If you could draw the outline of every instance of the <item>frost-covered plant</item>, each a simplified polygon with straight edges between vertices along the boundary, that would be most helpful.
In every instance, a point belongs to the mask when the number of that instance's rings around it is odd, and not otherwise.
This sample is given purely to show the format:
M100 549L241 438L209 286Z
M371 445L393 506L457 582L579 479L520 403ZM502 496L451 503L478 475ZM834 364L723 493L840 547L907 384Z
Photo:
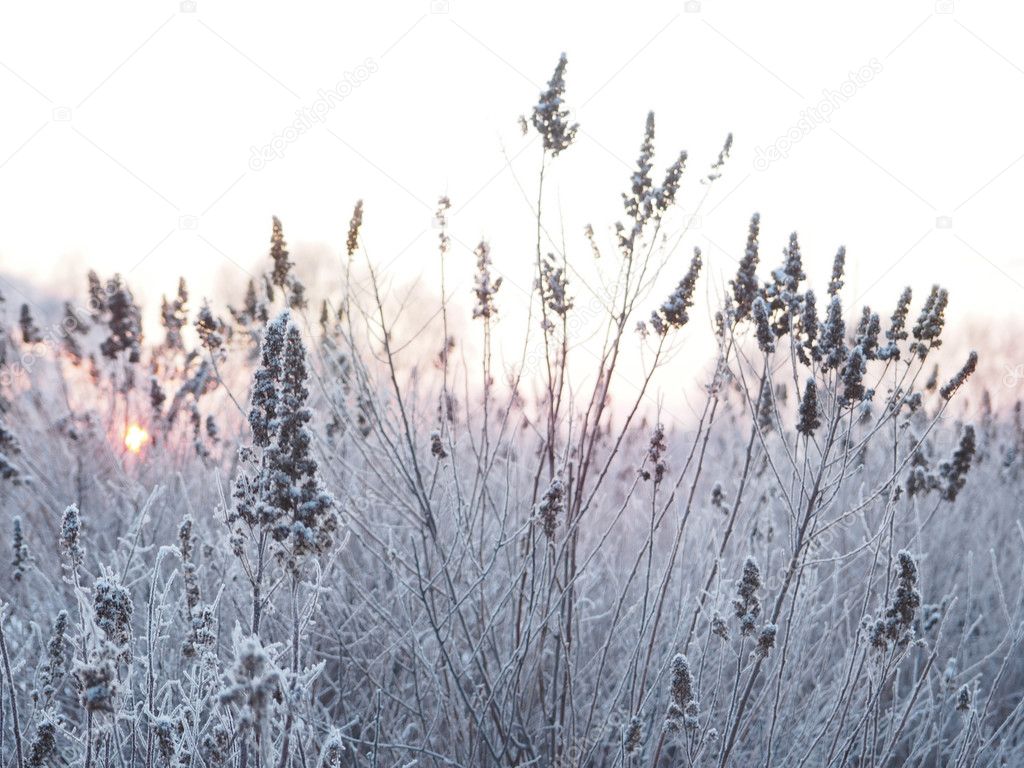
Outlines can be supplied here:
M897 582L891 604L887 608L882 616L870 624L870 643L876 649L887 649L891 644L905 646L914 640L914 621L921 604L921 596L917 588L918 578L918 570L914 557L907 550L901 550L897 555Z
M568 279L563 267L557 265L553 254L548 254L541 264L541 277L538 289L545 307L554 314L563 318L573 306L573 299L567 294L568 284Z
M856 346L849 354L843 367L841 375L843 386L841 401L847 405L855 404L865 398L866 392L863 381L866 373L866 362L864 352L860 346Z
M567 61L566 53L562 53L546 90L542 93L538 102L534 108L531 120L534 127L542 137L544 149L555 156L566 149L573 143L579 124L569 123L569 110L564 106L565 76Z
M949 462L943 462L940 468L940 477L943 484L942 492L943 498L947 501L954 501L966 483L966 479L976 452L976 443L975 430L972 425L965 425L958 446Z
M664 426L659 423L655 427L652 433L647 453L647 459L651 470L643 469L642 474L645 480L653 480L655 486L660 485L664 478L666 470L665 457L667 450Z
M283 228L280 220L275 215L272 219L272 228L270 257L273 263L272 271L269 276L268 291L270 285L278 287L285 293L289 307L300 310L306 308L305 286L294 274L292 270L295 265L290 259L290 255L284 239Z
M318 765L318 768L341 768L346 755L346 751L343 738L336 729L329 734L322 747Z
M85 660L76 661L74 672L80 694L80 704L90 713L111 713L115 711L116 700L120 687L117 664L123 653L123 649L107 641L98 641L87 650Z
M861 348L864 359L870 361L878 358L879 338L881 331L880 320L878 314L871 311L869 307L865 306L862 311L862 316L858 326L854 346Z
M671 730L692 730L697 727L698 706L694 689L694 681L688 660L684 655L678 654L673 657L671 665L671 678L670 701L666 717L666 727Z
M103 306L106 315L109 335L99 347L105 357L114 359L126 351L128 363L136 363L141 359L143 334L142 329L141 312L130 289L120 275L115 275L110 283Z
M971 351L964 365L940 390L940 396L945 400L949 400L960 388L975 371L978 363L978 356L975 351Z
M29 748L25 763L28 768L43 768L53 764L57 756L57 747L58 719L53 712L44 710L36 719L36 731Z
M68 643L67 634L69 620L67 610L61 610L56 617L50 638L47 644L47 656L37 673L37 692L34 698L38 698L45 702L49 702L57 692L69 668L70 658L68 654Z
M778 627L772 623L767 623L761 627L758 633L756 645L753 651L754 655L763 659L769 654L775 643Z
M477 260L477 269L474 290L476 298L476 304L473 310L473 318L483 318L488 319L497 313L497 309L494 303L494 297L502 285L502 277L492 279L491 270L490 248L486 241L481 241L474 252Z
M21 453L21 447L17 439L8 427L1 411L0 414L0 479L16 485L22 483L23 475L14 462L16 457Z
M11 566L12 568L12 576L15 582L21 581L27 568L30 564L32 559L24 536L22 525L22 521L20 517L15 517L12 522L12 544L13 554Z
M93 605L93 618L97 627L102 631L106 641L118 650L119 657L122 661L130 662L133 654L133 638L131 622L134 608L130 590L119 582L121 581L108 570L104 575L96 579L93 589L94 596Z
M700 248L694 248L694 253L688 271L676 288L656 313L652 313L651 324L657 333L663 336L671 329L679 329L686 325L689 319L688 311L693 304L693 297L702 262Z
M338 524L334 499L322 486L317 462L312 453L312 436L308 427L312 414L306 403L308 397L306 351L299 331L285 310L267 327L262 347L261 364L254 376L248 421L251 429L253 445L240 450L239 457L246 468L235 477L234 503L227 519L233 529L232 548L242 560L253 589L252 632L258 632L264 599L263 590L268 555L274 555L296 579L306 560L325 553L331 547ZM247 540L254 549L251 560L245 551Z
M638 716L634 715L630 719L623 736L623 747L627 753L633 753L639 746L643 737L643 720Z
M194 520L187 514L178 529L179 549L182 561L182 575L184 587L185 637L182 643L182 654L187 658L196 657L212 647L216 641L213 606L202 603L198 567L195 562Z
M346 241L346 252L349 259L352 259L358 247L360 230L362 225L363 217L363 200L357 200L350 221Z
M565 514L565 487L563 481L557 477L552 480L544 494L542 501L538 504L537 513L542 523L542 528L545 536L550 540L554 539L558 524Z
M845 341L846 329L842 314L842 306L839 297L832 297L827 312L826 319L821 328L819 347L821 351L823 370L841 369L848 357L848 351Z
M760 216L757 212L751 215L745 251L735 278L730 284L732 288L735 311L735 319L740 322L750 315L755 299L758 298L759 288L756 272L759 260L759 248Z
M28 304L21 304L19 323L23 342L27 345L37 344L43 342L43 337L32 316L31 310Z
M188 321L188 289L184 278L179 278L177 291L175 297L169 301L165 295L161 299L161 323L165 331L164 347L170 351L184 351L184 342L182 336L182 331Z
M740 624L742 635L748 635L754 632L757 620L761 611L761 604L757 593L761 586L760 570L757 563L752 557L748 557L744 563L742 576L737 587L737 597L733 602L733 611Z
M769 305L762 296L758 295L753 301L751 307L752 320L755 326L758 346L763 353L768 354L775 351L775 343L770 324L770 314Z
M250 733L254 734L257 744L261 743L265 723L273 703L282 699L282 674L258 636L245 633L237 623L232 633L233 659L226 673L218 696L221 703L235 705L235 719L243 741Z
M801 338L801 344L797 349L798 360L805 365L811 365L812 361L817 362L821 360L821 353L818 343L818 334L821 329L817 316L816 295L813 290L808 289L803 296L801 313L797 326L797 330Z
M799 411L799 418L796 431L806 436L811 436L821 424L817 394L817 384L813 377L807 380L801 400Z
M82 566L85 554L85 550L82 544L82 522L77 505L72 504L65 509L62 515L59 541L64 567L72 573L73 577L77 580L78 571Z
M784 259L783 265L771 272L772 281L764 286L763 292L773 319L773 331L779 338L791 330L791 325L799 314L802 296L799 290L800 283L807 277L803 269L802 255L797 233L792 232L788 244L783 253Z
M202 346L212 354L218 353L225 344L229 331L224 322L214 316L208 304L204 302L197 315L195 323L196 330Z
M932 349L939 347L942 343L940 338L945 322L944 314L948 303L948 291L936 285L932 287L912 332L914 341L910 346L910 352L917 355L919 359L924 360Z
M828 294L831 299L838 296L840 290L843 288L846 256L846 250L845 246L840 246L834 258L831 276L828 287Z

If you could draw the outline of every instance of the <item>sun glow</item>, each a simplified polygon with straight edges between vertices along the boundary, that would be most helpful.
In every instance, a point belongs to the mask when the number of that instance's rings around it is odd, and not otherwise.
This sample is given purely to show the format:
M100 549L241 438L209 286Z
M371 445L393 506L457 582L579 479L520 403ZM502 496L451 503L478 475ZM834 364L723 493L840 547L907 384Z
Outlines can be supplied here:
M138 424L131 424L126 430L124 438L124 444L127 450L133 453L138 454L149 441L150 437L148 432Z

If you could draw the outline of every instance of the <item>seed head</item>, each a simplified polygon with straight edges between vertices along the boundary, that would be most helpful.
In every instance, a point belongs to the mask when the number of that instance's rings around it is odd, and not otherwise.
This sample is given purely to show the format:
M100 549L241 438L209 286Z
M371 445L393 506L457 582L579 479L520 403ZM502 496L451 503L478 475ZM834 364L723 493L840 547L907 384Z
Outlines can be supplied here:
M745 251L744 255L740 262L736 277L731 283L735 308L736 321L741 321L751 313L753 303L758 294L758 282L756 273L759 257L759 244L760 214L755 212L751 217Z
M28 752L26 768L43 768L53 763L57 753L57 743L56 739L58 724L56 716L51 710L44 710L40 715L36 724L36 732Z
M970 469L976 450L975 428L971 425L965 425L959 444L950 461L941 463L939 471L943 485L942 494L943 499L951 502L955 500L966 483L967 474Z
M642 739L642 722L639 716L633 715L626 729L623 740L626 753L633 753L639 745Z
M864 306L858 327L855 344L861 348L866 360L875 360L879 355L880 319L876 313L871 312L870 307Z
M131 621L133 610L133 604L130 592L110 573L97 579L94 588L94 602L93 607L94 617L97 627L102 630L107 641L118 649L120 658L126 662L132 659L132 634Z
M82 706L89 712L113 712L115 699L119 690L117 667L116 663L121 651L106 640L98 643L90 649L86 660L76 664L75 671Z
M944 314L948 301L948 291L934 284L913 330L913 336L915 340L911 345L911 352L916 354L923 361L930 350L938 347L942 344L940 338L945 322Z
M761 351L767 355L775 351L774 339L769 320L769 310L767 302L759 295L753 300L752 307L752 318L755 326L758 345Z
M350 222L346 242L346 247L347 255L351 261L358 246L360 229L362 224L363 214L363 202L361 199L356 201Z
M798 329L802 334L802 344L796 349L801 362L805 365L810 365L811 361L820 361L821 353L817 343L820 326L817 316L816 297L814 291L809 289L804 293Z
M819 410L817 392L817 387L814 377L809 377L806 383L799 409L799 418L797 429L799 433L809 437L820 425Z
M43 342L42 335L34 321L28 304L21 304L19 323L21 329L23 342L27 345L31 345Z
M473 318L483 318L488 319L497 313L497 308L494 303L494 297L502 285L502 277L492 280L491 271L490 247L486 241L481 241L474 252L477 259L477 273L474 287L477 303L473 310Z
M943 399L948 401L953 395L966 381L975 371L977 366L978 356L975 351L971 351L967 361L955 376L940 389L940 395Z
M721 177L721 170L724 166L730 154L733 143L733 133L728 133L722 148L716 160L712 165L709 173L703 181L709 183L714 181Z
M438 430L432 431L430 436L431 444L431 454L438 459L446 458L448 454L443 445L441 434Z
M908 286L902 293L898 301L897 306L891 317L889 327L885 333L888 343L878 351L878 359L889 360L899 358L898 342L907 338L906 324L912 295L912 290Z
M850 353L842 371L843 391L841 399L844 404L851 405L864 400L866 393L863 380L866 371L866 363L864 354L860 346L856 346Z
M664 427L659 422L656 426L651 436L648 451L648 461L653 468L653 477L655 485L659 485L662 481L666 470L666 466L664 462L664 454L668 451L664 439ZM652 475L650 471L645 470L643 474L645 480L651 479Z
M748 557L745 562L742 577L737 588L737 598L733 602L734 615L740 620L741 628L741 634L745 636L753 633L757 618L760 614L761 606L757 593L761 586L761 581L759 568L756 562L752 557Z
M132 292L119 275L115 275L109 284L104 305L110 334L101 344L100 349L103 355L109 359L116 359L121 352L128 352L128 362L135 363L140 360L142 336L141 312L134 299Z
M770 623L765 623L759 632L756 646L753 652L756 657L762 658L766 658L773 647L774 647L777 633L777 625Z
M916 563L912 555L907 550L900 550L897 556L897 583L891 604L886 610L882 618L877 619L873 624L870 631L871 646L884 651L891 643L901 646L908 645L913 639L913 625L916 614L921 605L921 596L917 589L918 573Z
M15 582L19 582L23 577L25 570L31 562L32 559L26 542L25 541L22 526L22 521L20 516L14 516L12 523L12 545L13 550L12 567L12 577Z
M845 341L845 325L842 315L841 303L838 297L833 297L828 308L827 317L822 329L820 345L823 371L840 368L846 361L848 353Z
M222 321L214 316L208 304L204 302L196 317L195 327L203 347L213 354L217 353L223 346L229 330Z
M546 89L541 95L532 115L532 124L542 137L544 149L555 157L571 145L578 129L578 124L568 122L569 111L564 108L565 74L567 63L566 53L562 53Z
M66 558L65 567L76 572L82 565L85 552L80 543L82 525L77 505L73 504L66 508L63 514L60 537L60 546L62 555Z
M652 324L661 335L667 334L668 330L682 328L689 321L688 310L693 304L693 296L696 283L702 264L700 249L695 247L694 254L687 272L674 291L662 305L659 310L660 318L656 313L652 318Z
M553 540L559 519L565 513L564 482L556 476L551 482L537 508L538 514L542 522L544 534L549 540Z
M678 730L682 728L691 731L695 730L699 725L698 716L699 712L693 684L693 678L687 658L681 654L677 654L673 659L671 665L671 673L672 677L670 693L670 701L666 717L666 727L670 730Z
M972 700L971 691L968 685L964 683L959 690L957 697L956 711L961 712L966 712L970 711L972 704Z
M834 259L831 277L828 288L828 295L833 298L837 296L844 284L843 277L845 268L846 246L840 246Z
M289 258L289 253L284 239L282 223L277 217L273 215L272 220L271 250L270 254L273 264L271 275L272 284L283 289L288 286L290 271L294 265Z

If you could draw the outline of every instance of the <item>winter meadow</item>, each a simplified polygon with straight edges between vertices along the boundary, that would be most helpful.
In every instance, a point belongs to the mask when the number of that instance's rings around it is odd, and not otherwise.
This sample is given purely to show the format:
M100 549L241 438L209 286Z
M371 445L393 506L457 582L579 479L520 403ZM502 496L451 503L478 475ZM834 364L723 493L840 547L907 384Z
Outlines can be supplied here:
M510 294L486 240L476 247L472 294L450 304L443 284L451 269L447 197L438 200L433 245L442 285L431 311L411 317L361 239L364 204L354 201L344 252L329 284L304 283L281 221L273 219L263 272L225 306L190 295L186 274L149 327L127 277L88 272L57 314L6 296L0 345L0 488L5 545L0 575L0 766L323 768L338 766L682 766L847 767L1024 765L1024 531L1017 515L1024 479L1024 414L990 403L978 354L950 354L964 334L945 324L948 290L928 280L894 290L889 307L851 306L841 246L830 274L806 274L799 239L762 244L757 212L734 238L736 272L716 285L699 250L678 248L677 195L713 186L729 162L731 135L716 158L655 149L655 115L638 121L636 169L623 182L621 219L562 233L550 181L578 137L565 55L521 125L540 138L538 164L527 188L536 220L532 295ZM682 369L703 376L686 421L663 411L659 393L678 387ZM511 302L525 308L516 360L495 354L497 328ZM600 301L580 300L586 276L597 275Z

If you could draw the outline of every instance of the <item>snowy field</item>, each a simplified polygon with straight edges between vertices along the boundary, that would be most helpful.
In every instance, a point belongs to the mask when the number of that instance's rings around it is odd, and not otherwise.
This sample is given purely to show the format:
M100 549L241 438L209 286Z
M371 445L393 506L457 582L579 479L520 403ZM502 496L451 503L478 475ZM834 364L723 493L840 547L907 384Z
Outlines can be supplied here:
M25 303L7 291L3 317L0 434L3 519L0 766L30 766L651 766L963 767L1024 765L1024 686L1021 495L1024 490L1024 415L1012 403L991 402L984 365L945 319L950 293L929 281L893 288L891 306L862 308L844 287L846 253L839 248L831 274L805 274L799 236L762 248L758 215L734 237L735 272L722 282L707 273L701 251L675 248L685 231L676 196L714 184L728 161L731 136L716 159L655 152L653 114L647 122L619 221L563 234L545 182L574 147L577 130L564 103L564 57L522 128L539 136L544 154L528 187L537 212L535 253L499 255L481 241L473 264L451 263L447 198L439 200L431 255L442 281L429 307L368 256L361 237L362 203L351 212L344 259L329 285L305 281L276 218L262 271L229 306L188 295L187 276L148 323L126 277L90 274L78 293ZM504 258L529 261L534 283L525 295L501 279ZM456 270L465 289L455 298L445 285Z

